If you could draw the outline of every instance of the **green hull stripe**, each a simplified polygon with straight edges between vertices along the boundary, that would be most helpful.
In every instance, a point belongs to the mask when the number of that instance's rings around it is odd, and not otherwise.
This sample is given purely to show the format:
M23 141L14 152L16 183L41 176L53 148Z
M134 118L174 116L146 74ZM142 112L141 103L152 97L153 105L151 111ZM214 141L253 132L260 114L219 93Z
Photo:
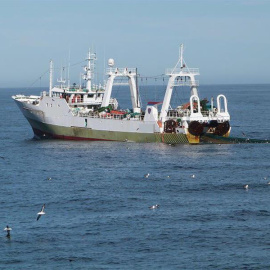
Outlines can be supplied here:
M43 123L30 119L28 120L34 131L37 130L53 136L54 137L66 139L70 138L71 139L76 139L102 140L121 141L144 142L155 142L173 144L177 144L181 143L188 144L188 140L185 134L177 134L145 133L134 133L124 132L108 131L94 130L87 128L69 127L65 127L47 124Z

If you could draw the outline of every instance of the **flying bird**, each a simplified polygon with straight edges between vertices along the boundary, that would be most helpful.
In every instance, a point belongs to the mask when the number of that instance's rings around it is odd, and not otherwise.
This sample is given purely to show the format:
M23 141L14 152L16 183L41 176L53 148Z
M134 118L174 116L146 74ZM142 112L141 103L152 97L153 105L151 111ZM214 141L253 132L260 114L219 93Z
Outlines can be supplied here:
M45 214L44 210L45 208L45 204L43 204L43 205L40 212L37 213L38 217L37 215L37 222L43 214L44 216Z

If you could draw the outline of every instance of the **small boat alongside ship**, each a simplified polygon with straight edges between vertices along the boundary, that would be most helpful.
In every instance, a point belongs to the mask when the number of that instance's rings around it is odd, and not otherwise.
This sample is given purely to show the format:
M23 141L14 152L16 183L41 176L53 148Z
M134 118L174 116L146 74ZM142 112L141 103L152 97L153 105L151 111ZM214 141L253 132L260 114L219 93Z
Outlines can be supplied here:
M218 95L215 101L212 97L209 106L206 99L200 99L198 93L198 81L194 78L200 74L198 68L188 68L183 58L183 45L181 45L178 61L174 68L165 70L169 77L163 102L149 102L143 111L138 89L137 68L119 68L115 67L113 58L108 60L107 74L108 78L104 86L91 84L94 70L95 54L88 53L84 70L85 86L66 85L63 79L58 80L59 86L53 86L53 76L54 70L52 61L50 65L50 83L49 92L44 91L40 96L34 96L16 95L12 97L31 126L35 135L40 138L52 138L74 140L124 141L133 142L155 142L175 144L182 143L199 144L203 136L209 134L224 137L228 137L230 133L230 115L228 111L226 97L222 94ZM127 78L129 86L132 108L119 111L117 99L111 96L114 83L119 78ZM171 107L172 94L176 86L188 86L190 90L189 100L184 104L180 104L175 108Z

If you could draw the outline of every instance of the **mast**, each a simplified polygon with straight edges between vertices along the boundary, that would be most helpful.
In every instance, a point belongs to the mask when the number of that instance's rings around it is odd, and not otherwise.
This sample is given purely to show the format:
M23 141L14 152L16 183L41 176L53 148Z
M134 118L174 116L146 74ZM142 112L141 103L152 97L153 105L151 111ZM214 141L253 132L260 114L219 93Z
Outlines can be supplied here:
M61 68L60 77L61 75L60 79L59 79L56 81L60 83L60 88L62 89L63 88L63 84L66 82L64 78L63 80L63 71L66 69L63 67Z
M67 77L68 84L67 88L69 91L70 87L70 51L69 49L69 53L68 66L68 70L67 74L68 72Z
M166 74L170 76L168 82L164 98L162 107L161 109L160 118L162 122L166 121L167 115L167 113L169 109L171 99L174 86L190 86L191 96L195 96L198 97L197 87L198 83L195 79L195 76L199 75L199 69L195 68L189 68L185 65L183 57L183 44L181 44L180 47L179 54L179 58L177 63L173 69L167 69ZM180 81L176 82L177 78L182 78L185 77L189 78L189 81L185 82L180 80Z
M140 107L139 102L139 97L138 82L138 78L137 67L136 70L136 104L138 108Z
M49 95L51 98L52 94L53 82L53 62L54 61L50 60L50 65L49 80L50 80L49 85Z
M180 47L180 67L183 68L183 44L181 44Z
M86 57L87 64L84 69L85 71L85 73L83 77L86 81L86 89L89 91L91 91L92 87L92 80L94 68L95 63L93 62L98 59L96 59L96 55L97 54L93 53L91 55L90 48L88 52L87 59Z
M90 50L89 48L88 56L86 60L87 60L86 75L86 89L90 91L91 91L91 86L92 88L91 83L91 55Z

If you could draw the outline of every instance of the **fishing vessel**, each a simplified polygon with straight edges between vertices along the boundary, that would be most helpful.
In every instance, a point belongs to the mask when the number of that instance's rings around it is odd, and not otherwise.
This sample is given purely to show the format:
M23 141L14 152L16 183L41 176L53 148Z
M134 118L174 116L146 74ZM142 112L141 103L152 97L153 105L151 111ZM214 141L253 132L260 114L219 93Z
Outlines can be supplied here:
M50 64L50 83L49 92L43 91L40 96L34 96L16 95L12 97L31 126L36 137L41 138L52 138L74 140L92 140L136 142L156 142L174 144L182 143L199 144L204 134L211 134L219 136L228 137L230 133L230 117L227 106L227 98L222 94L218 95L215 101L212 97L209 105L206 99L201 100L198 94L198 81L194 78L200 74L198 68L188 68L183 57L183 46L181 44L177 63L174 68L166 69L166 75L169 77L163 102L149 101L145 109L142 108L137 82L138 74L136 68L121 68L115 67L114 60L109 58L106 73L108 77L104 86L98 85L92 85L93 66L95 61L95 54L88 53L86 60L87 64L84 68L85 87L73 85L73 86L66 85L63 79L58 80L59 85L53 87L53 76L54 70L52 61ZM132 109L118 110L118 101L111 96L113 87L118 78L126 78L129 86ZM179 104L175 109L170 106L174 89L179 86L188 86L191 95L185 104Z

